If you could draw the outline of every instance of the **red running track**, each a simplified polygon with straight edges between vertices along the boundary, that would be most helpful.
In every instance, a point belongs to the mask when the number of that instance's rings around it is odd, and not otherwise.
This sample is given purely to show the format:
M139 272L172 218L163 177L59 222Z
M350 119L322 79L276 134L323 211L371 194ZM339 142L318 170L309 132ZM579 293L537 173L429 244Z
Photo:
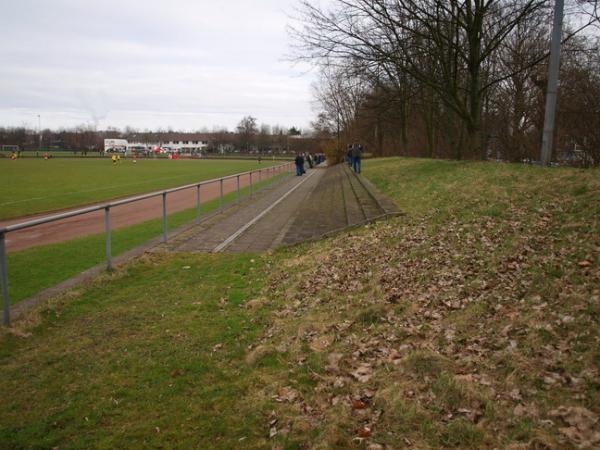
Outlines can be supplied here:
M105 233L104 210L94 212L20 230L6 233L6 246L9 253L47 244L56 243L90 235ZM154 219L162 216L162 195L136 202L111 208L111 229L113 230ZM170 214L196 206L196 187L167 194L167 212ZM220 194L220 182L215 182L201 186L201 203L219 198ZM234 192L238 189L236 177L223 181L223 188L224 194ZM48 213L40 215L0 222L0 228L13 224L48 216ZM240 176L240 188L248 186L250 179L248 174ZM273 176L273 172L263 169L261 179L265 180ZM253 185L258 182L258 174L253 172ZM83 208L81 206L67 211Z

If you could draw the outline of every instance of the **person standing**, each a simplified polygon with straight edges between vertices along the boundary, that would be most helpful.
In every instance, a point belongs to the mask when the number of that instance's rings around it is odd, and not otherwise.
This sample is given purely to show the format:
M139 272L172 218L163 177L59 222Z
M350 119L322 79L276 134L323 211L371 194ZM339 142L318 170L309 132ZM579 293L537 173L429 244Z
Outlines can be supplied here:
M353 163L352 158L352 154L353 148L352 144L348 144L346 155L346 161L349 167L352 167Z
M296 171L296 176L301 176L304 172L304 159L302 155L303 154L298 153L295 159Z
M363 150L362 147L363 146L356 144L352 150L352 166L356 174L361 172L361 159Z

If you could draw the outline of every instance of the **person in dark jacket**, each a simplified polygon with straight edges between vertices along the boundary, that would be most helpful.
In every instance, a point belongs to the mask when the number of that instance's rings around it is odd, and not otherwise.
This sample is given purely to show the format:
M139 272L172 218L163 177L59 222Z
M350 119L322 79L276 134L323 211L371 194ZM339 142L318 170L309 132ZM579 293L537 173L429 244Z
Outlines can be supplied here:
M356 173L360 173L361 171L361 159L363 151L362 146L360 145L355 145L353 149L352 150L352 167Z
M298 153L296 156L295 160L296 170L296 174L297 176L301 176L304 172L304 159L302 155L303 154Z
M349 167L352 167L353 163L352 155L353 147L350 143L347 148L346 157L346 161Z

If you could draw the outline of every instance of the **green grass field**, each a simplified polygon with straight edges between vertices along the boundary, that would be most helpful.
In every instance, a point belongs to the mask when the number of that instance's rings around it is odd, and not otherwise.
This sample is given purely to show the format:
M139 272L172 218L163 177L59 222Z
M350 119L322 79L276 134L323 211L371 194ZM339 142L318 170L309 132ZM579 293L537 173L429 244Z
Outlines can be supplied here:
M0 162L0 177L2 181L2 189L0 193L0 220L67 208L191 183L282 163L277 161L264 161L259 165L256 161L230 160L138 160L138 164L133 164L131 160L124 160L115 167L109 159L25 159L11 160L2 158Z
M600 171L393 158L364 162L364 174L395 200L405 215L341 233L331 238L259 255L195 254L148 255L31 311L0 337L0 392L7 393L0 403L0 448L212 448L345 449L349 448L522 449L598 448L600 407L600 259Z

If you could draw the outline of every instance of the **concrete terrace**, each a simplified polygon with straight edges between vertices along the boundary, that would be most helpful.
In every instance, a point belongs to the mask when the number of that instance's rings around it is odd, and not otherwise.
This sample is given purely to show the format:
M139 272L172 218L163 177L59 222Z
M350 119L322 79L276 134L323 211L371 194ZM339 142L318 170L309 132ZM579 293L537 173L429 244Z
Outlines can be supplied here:
M346 165L341 164L331 167L320 167L310 170L302 177L292 176L261 191L238 205L212 217L174 237L167 243L156 247L155 251L186 252L261 252L283 245L290 245L319 238L329 233L397 213L397 207L381 194L366 180L350 171Z

